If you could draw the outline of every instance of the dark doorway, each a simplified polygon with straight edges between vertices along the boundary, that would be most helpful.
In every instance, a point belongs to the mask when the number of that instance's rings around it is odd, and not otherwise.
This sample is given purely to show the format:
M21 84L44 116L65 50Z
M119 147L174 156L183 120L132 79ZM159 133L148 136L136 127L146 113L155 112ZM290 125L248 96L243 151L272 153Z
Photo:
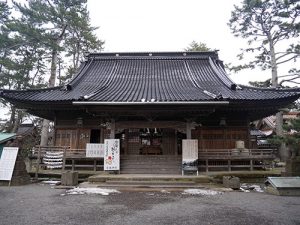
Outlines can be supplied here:
M100 143L100 133L101 135L100 129L93 129L91 130L90 143Z

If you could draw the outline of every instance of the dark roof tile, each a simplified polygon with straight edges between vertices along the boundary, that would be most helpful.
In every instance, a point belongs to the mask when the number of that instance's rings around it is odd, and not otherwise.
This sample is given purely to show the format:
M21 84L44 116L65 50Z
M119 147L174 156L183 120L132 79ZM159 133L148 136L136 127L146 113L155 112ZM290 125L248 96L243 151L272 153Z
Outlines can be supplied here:
M209 101L216 100L218 96L228 100L266 100L299 96L299 90L289 90L261 89L244 86L238 87L227 75L223 67L223 63L219 60L216 52L179 52L173 53L168 52L156 53L126 53L108 53L90 54L87 61L82 64L78 73L68 85L68 90L64 87L58 87L49 89L39 90L12 91L4 90L1 95L5 98L17 101L35 101L42 102L65 101L79 101L122 102L159 101L159 102L178 101Z

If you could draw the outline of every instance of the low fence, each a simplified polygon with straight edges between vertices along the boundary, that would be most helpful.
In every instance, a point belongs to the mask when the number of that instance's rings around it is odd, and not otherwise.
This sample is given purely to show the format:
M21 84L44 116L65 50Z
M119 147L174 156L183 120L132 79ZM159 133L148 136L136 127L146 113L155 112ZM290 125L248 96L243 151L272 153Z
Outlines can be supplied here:
M87 158L86 155L86 149L72 149L68 146L37 146L32 149L32 153L30 157L31 158L30 162L30 168L34 167L32 161L35 161L35 176L37 179L40 168L49 169L59 169L63 171L70 168L73 172L76 169L85 169L93 171L103 170L103 158L95 158L91 157Z
M199 151L199 169L205 169L206 173L212 170L226 170L231 171L234 169L238 170L243 169L247 169L251 170L269 167L273 166L267 162L271 161L276 158L277 150L275 149L207 149Z
M230 171L233 169L244 169L244 168L252 170L256 168L261 168L266 167L266 161L273 160L276 156L276 149L240 149L242 150L234 149L205 149L200 151L199 152L199 171L203 170L208 171L217 169L218 170L226 170ZM40 168L53 169L61 169L62 171L69 169L73 171L77 169L83 169L96 172L97 171L103 171L104 163L102 158L86 158L86 149L72 149L68 146L38 146L33 149L31 158L36 161L36 178L38 175ZM32 162L30 166L32 169Z
M247 158L258 158L256 159L265 158L263 159L269 158L273 158L276 156L277 150L275 149L205 149L199 151L199 158L210 159L210 158L217 159L221 159L242 158L240 159Z

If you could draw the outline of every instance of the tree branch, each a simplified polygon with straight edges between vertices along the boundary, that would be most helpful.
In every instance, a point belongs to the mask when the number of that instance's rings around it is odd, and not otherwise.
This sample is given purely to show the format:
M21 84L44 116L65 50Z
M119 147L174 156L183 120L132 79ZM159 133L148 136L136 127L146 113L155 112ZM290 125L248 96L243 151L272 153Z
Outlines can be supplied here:
M287 62L293 59L297 59L295 58L299 57L299 55L296 55L286 60L279 62L277 62L277 65Z
M279 78L285 77L296 76L300 76L300 74L286 74L288 75L283 75L277 77Z
M293 78L280 81L279 85L282 85L282 83L287 82L295 83L296 84L300 84L300 83L293 80L299 79L299 77L298 75L297 77L295 77Z
M62 37L65 33L66 29L68 25L66 24L65 24L61 32L61 33L58 38L61 39Z
M277 57L276 60L277 61L280 59L292 54L297 54L294 52L287 52L282 55ZM296 56L298 55L293 55Z

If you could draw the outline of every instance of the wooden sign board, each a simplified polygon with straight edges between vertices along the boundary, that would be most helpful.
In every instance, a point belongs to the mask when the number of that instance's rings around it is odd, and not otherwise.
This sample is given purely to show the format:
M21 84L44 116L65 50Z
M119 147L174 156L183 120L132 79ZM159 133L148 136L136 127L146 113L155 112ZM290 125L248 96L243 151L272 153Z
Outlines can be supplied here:
M88 143L86 145L86 157L89 158L97 157L102 158L104 157L104 144L100 144Z
M120 170L120 140L118 139L105 139L104 142L104 170Z
M4 147L3 150L2 155L0 159L0 180L10 181L12 177L18 152L19 147Z

